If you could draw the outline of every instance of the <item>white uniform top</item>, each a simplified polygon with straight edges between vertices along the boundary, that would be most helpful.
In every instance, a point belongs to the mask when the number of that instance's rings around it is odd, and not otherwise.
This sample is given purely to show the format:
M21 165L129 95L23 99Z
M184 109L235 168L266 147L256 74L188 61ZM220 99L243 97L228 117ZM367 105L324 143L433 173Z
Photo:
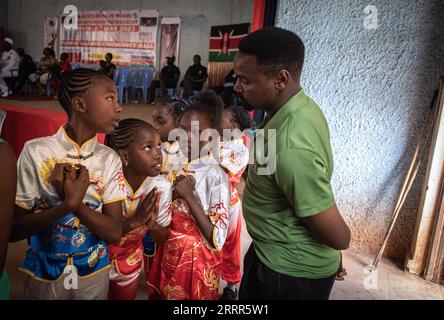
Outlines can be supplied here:
M228 233L230 198L230 186L228 178L226 174L212 155L197 159L190 162L181 169L178 174L193 175L196 181L194 193L202 207L204 212L209 218L214 227L212 240L215 248L220 251L224 244Z
M6 71L17 70L19 69L20 57L17 52L13 49L12 49L7 52L5 51L1 54L0 63L0 71Z
M163 176L157 176L155 177L146 177L139 188L134 193L128 182L125 183L125 191L127 196L124 202L124 214L125 218L130 218L134 216L140 203L155 186L161 194L159 204L159 213L156 221L160 225L165 227L169 225L171 221L171 210L172 188L171 183Z
M240 138L222 142L220 144L219 164L224 168L227 169L230 175L234 176L241 172L243 172L248 164L249 158L249 152L242 139Z
M63 163L82 164L88 169L91 183L86 192L83 203L94 210L101 212L103 204L125 200L125 184L120 157L111 149L104 145L97 142L96 136L80 146L68 137L62 126L55 135L31 140L26 143L18 161L18 183L16 199L16 204L27 210L38 208L50 208L58 205L62 202L50 181L51 175L56 164Z
M171 173L174 177L180 169L188 162L186 156L181 152L179 142L175 141L171 143L169 142L163 142L162 145L163 164L162 165L162 174L168 177L168 175ZM168 180L172 181L170 176Z

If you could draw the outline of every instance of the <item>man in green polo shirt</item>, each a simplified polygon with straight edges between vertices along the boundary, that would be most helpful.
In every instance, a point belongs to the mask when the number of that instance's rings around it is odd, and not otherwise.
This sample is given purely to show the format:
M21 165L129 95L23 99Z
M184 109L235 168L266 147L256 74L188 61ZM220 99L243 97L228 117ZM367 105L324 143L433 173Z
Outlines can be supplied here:
M263 109L267 114L256 135L264 135L265 139L256 138L255 149L256 161L250 167L243 197L243 212L249 234L253 242L244 259L244 270L239 299L328 299L340 264L340 251L348 247L350 240L350 230L342 218L336 206L331 184L333 161L327 122L322 112L313 100L306 96L300 85L300 79L305 49L302 41L295 33L278 28L265 28L250 34L240 42L239 51L234 61L234 68L237 78L235 89L244 105L251 109ZM256 157L268 153L268 162L264 163Z

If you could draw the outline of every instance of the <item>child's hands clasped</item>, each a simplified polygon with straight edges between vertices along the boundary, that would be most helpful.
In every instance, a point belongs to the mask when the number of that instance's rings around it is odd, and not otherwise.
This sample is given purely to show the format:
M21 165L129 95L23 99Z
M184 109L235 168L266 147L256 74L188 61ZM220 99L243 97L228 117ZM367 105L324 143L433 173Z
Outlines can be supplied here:
M196 182L194 177L191 175L183 176L185 175L181 175L176 178L176 179L173 185L174 192L176 196L186 200L195 195L193 193L195 185Z
M85 166L78 164L58 163L54 168L51 178L51 182L60 198L61 198L69 211L77 211L82 203L90 183L88 170Z
M146 225L150 229L155 225L158 214L160 197L161 193L157 191L157 188L153 188L145 197L141 202L138 207L136 213L134 217L137 225Z

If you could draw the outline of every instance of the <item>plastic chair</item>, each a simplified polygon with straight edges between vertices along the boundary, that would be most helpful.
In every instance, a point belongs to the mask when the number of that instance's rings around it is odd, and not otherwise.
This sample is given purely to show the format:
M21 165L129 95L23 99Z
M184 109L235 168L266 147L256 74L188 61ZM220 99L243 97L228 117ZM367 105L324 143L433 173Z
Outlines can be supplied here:
M119 69L122 69L120 68L116 68L113 73L113 80L116 86L119 84Z
M123 95L125 92L126 102L127 104L128 102L128 93L129 89L128 85L128 81L130 73L130 69L128 68L117 68L115 71L115 74L118 69L117 83L118 97L119 104L123 104Z
M2 127L6 117L6 111L5 111L1 109L0 110L0 134L1 136Z
M18 91L19 79L19 70L17 69L13 69L9 71L11 75L10 77L5 77L4 80L8 88L9 93L10 95L15 93Z
M172 97L176 95L176 89L174 88L167 88L167 90L166 88L167 96Z
M193 97L194 97L200 94L201 92L201 90L193 90Z
M50 72L48 75L48 79L46 85L46 92L47 96L51 96L51 88L53 76L54 75Z
M133 82L131 88L132 92L132 96L136 96L135 95L137 89L141 89L142 91L144 104L147 104L148 98L148 94L151 83L152 78L155 71L151 68L141 68L139 69L134 69L134 77Z
M135 98L135 91L134 86L138 84L139 83L138 81L139 77L140 69L136 67L137 68L131 68L130 75L128 81L128 85L130 88L130 97L133 101Z

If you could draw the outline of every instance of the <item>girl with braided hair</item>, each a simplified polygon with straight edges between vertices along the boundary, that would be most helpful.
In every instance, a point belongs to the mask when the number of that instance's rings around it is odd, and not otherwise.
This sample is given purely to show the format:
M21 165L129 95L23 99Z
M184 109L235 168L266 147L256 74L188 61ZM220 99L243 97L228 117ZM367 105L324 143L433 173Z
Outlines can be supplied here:
M100 73L89 69L78 69L63 74L58 92L59 101L68 115L68 122L64 125L52 136L37 138L26 143L18 161L18 179L15 215L11 236L12 242L27 238L30 246L20 269L26 273L24 294L26 299L106 299L108 294L110 262L106 243L113 243L120 239L122 231L121 215L122 202L125 198L122 166L119 156L111 149L97 142L97 133L112 133L118 126L118 116L122 110L117 101L117 91L113 81Z
M226 241L222 250L222 279L226 281L227 285L224 290L220 300L237 300L237 290L236 286L241 280L242 276L240 266L241 246L242 212L242 205L241 200L236 188L248 164L249 158L249 152L246 146L246 141L245 130L254 129L254 122L247 111L243 107L234 106L225 108L222 114L222 123L223 139L220 145L219 164L227 174L230 182L230 186L231 196L229 212L229 227Z
M159 245L148 274L149 290L150 299L160 299L175 300L179 299L194 300L214 300L218 298L218 292L222 263L221 251L224 245L229 225L228 211L230 200L230 188L227 176L219 165L215 155L208 151L207 145L214 142L211 136L206 138L196 136L195 131L192 127L195 122L199 122L199 131L210 129L220 130L220 124L223 107L223 101L212 91L203 92L193 100L193 104L181 115L178 126L188 134L188 161L174 177L172 212L172 220L168 230L168 238L163 244ZM194 155L191 146L193 139L199 139L198 143L199 155Z
M120 157L123 164L123 171L125 178L124 186L126 197L123 208L122 238L117 242L109 245L111 263L109 295L109 300L134 300L137 294L138 280L143 265L143 253L152 250L152 243L165 241L167 232L166 228L171 220L170 208L171 200L171 185L164 176L159 175L161 170L162 159L160 135L152 126L143 120L135 119L125 119L119 122L119 126L113 133L106 136L106 145L116 151ZM145 259L145 265L149 262Z
M153 125L159 133L162 141L162 152L163 156L162 173L163 175L168 176L171 181L173 176L180 170L181 166L185 165L187 162L186 156L180 151L178 140L172 140L168 137L174 129L178 127L179 120L182 115L190 106L191 102L182 98L164 96L158 99L156 105L156 109L153 115Z

